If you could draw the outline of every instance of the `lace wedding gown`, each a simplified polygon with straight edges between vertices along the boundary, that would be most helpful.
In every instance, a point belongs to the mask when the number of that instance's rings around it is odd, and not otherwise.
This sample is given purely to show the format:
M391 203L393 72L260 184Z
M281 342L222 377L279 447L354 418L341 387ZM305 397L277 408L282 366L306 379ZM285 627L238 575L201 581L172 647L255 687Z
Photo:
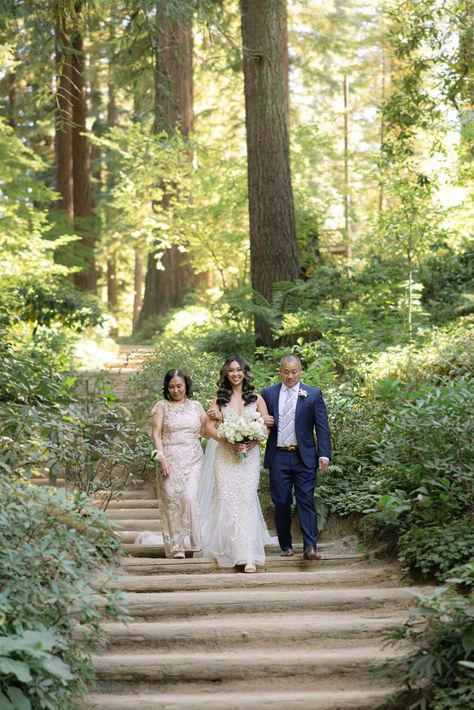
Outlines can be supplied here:
M264 544L270 544L271 540L264 521L257 492L260 473L260 454L258 445L251 449L245 458L240 459L231 451L221 444L210 439L207 449L203 475L208 480L201 482L201 500L206 497L208 502L203 502L204 509L209 509L202 517L203 556L215 557L220 567L231 567L249 562L261 565L265 562ZM244 408L243 416L255 412L256 404L250 404ZM228 413L229 404L222 408L224 419Z
M183 405L161 400L153 407L153 414L160 410L163 410L162 440L165 457L169 465L169 477L164 477L159 472L157 490L165 553L168 558L175 553L188 549L196 551L201 549L201 541L198 496L198 485L201 474L203 454L199 438L201 426L201 416L204 411L200 402L188 400Z

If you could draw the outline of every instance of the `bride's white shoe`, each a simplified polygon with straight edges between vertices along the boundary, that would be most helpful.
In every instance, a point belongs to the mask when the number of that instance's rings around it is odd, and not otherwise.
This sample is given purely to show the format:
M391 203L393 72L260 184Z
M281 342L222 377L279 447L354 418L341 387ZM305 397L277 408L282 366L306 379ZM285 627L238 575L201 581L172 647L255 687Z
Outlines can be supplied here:
M254 573L258 570L256 570L256 565L252 562L247 562L244 568L244 572L247 573Z
M178 552L174 552L172 556L175 559L184 559L185 557L185 552L183 551L176 551Z

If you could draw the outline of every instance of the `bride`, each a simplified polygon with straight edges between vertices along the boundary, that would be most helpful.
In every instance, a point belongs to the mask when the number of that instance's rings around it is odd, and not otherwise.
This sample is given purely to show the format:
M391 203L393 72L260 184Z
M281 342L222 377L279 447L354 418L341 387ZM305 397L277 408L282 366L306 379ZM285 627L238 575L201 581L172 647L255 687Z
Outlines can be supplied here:
M233 355L226 359L221 369L217 393L207 413L206 434L209 438L201 483L201 498L200 502L202 526L203 555L215 558L221 567L232 567L236 565L245 565L244 572L256 572L256 565L262 565L265 560L264 545L271 542L263 517L257 493L260 471L260 456L257 442L233 444L218 434L219 421L232 417L248 417L257 411L264 417L268 417L268 410L262 397L255 393L248 364L242 357Z

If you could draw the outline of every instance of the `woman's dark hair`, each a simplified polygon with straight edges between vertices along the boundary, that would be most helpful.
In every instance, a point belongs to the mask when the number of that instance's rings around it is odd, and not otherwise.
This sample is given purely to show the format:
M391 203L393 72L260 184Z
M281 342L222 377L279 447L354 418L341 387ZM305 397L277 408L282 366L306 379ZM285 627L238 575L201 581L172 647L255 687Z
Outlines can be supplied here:
M216 401L219 406L223 406L229 403L231 397L232 389L231 385L228 379L228 375L229 367L232 362L237 362L242 369L244 374L244 378L242 384L242 396L245 406L253 402L257 402L257 396L254 385L251 383L252 377L250 367L243 357L236 355L231 355L226 359L221 368L219 380L217 384L217 392Z
M166 400L171 401L172 399L168 389L170 381L175 377L179 377L184 380L185 383L186 397L191 398L192 396L192 381L189 375L184 371L180 369L170 369L166 374L164 378L163 385L163 395Z

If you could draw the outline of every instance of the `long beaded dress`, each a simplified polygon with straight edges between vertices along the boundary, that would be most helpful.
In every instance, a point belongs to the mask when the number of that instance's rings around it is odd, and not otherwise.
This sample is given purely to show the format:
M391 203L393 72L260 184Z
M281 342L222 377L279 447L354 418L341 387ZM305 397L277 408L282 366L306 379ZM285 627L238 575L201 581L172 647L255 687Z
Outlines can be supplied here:
M164 545L166 557L172 557L174 553L187 549L197 551L201 549L201 541L198 490L203 460L203 453L199 438L201 427L201 417L204 412L202 405L195 400L186 400L184 404L174 404L162 399L153 407L152 414L163 411L162 439L164 453L169 467L169 477L158 475L157 491Z
M264 565L265 557L264 545L272 542L263 518L257 491L260 473L260 454L258 445L250 450L245 458L241 458L221 444L210 441L208 445L215 451L213 458L213 493L209 520L203 520L203 556L215 557L220 567L229 567L250 562L260 565ZM245 406L243 416L256 412L256 403ZM230 406L222 407L222 413L225 418Z

